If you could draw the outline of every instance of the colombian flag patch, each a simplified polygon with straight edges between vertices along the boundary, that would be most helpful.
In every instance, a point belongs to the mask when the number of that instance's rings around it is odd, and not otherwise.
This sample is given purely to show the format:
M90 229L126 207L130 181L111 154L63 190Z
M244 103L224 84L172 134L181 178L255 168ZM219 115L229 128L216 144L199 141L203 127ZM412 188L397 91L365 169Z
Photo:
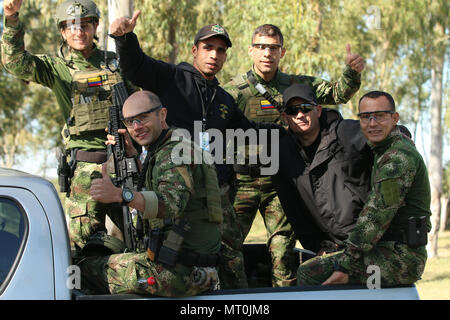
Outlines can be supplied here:
M102 85L102 80L100 76L96 76L98 77L88 78L87 81L89 87L100 86Z
M276 108L267 100L263 100L260 102L261 108L262 109L271 109Z

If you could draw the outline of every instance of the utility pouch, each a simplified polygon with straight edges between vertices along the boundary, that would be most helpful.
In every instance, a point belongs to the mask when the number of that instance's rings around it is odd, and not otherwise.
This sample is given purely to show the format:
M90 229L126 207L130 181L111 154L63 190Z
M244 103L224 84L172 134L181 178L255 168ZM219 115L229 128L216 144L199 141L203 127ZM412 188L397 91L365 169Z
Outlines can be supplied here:
M150 231L150 235L146 243L146 248L147 256L151 261L156 262L157 262L159 254L160 249L164 239L164 235L165 233L163 229L158 228Z
M416 248L427 245L427 220L425 216L421 217L412 217L408 218L407 239L407 245L412 248Z
M188 228L184 221L185 220L179 220L178 223L174 224L169 232L168 231L167 237L163 242L159 252L158 258L158 262L172 267L176 264L179 252L180 252L181 248L187 228Z

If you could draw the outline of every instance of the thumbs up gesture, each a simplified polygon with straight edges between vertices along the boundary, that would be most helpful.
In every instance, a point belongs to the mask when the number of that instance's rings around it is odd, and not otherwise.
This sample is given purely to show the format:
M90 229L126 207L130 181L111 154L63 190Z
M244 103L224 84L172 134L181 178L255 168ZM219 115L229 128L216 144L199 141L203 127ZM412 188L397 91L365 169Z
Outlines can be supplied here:
M92 180L90 189L89 193L94 200L99 202L106 203L122 203L122 192L121 188L116 187L113 183L107 172L107 166L105 162L102 166L102 179L96 179Z
M365 66L365 63L363 58L358 54L352 53L351 50L350 44L347 44L346 47L347 54L346 57L346 64L352 69L358 72L362 72Z
M138 10L133 13L133 15L131 19L124 17L118 18L111 23L110 28L110 34L114 35L115 36L122 36L133 31L136 25L137 20L141 13L141 12L142 11Z

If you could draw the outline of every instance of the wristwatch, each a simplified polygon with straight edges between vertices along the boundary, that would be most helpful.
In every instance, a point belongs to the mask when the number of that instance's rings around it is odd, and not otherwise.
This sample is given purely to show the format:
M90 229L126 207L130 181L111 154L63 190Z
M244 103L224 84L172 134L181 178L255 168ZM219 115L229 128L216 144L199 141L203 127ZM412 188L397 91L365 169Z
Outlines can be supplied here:
M134 199L134 195L133 191L126 187L124 187L122 191L122 205L127 205Z

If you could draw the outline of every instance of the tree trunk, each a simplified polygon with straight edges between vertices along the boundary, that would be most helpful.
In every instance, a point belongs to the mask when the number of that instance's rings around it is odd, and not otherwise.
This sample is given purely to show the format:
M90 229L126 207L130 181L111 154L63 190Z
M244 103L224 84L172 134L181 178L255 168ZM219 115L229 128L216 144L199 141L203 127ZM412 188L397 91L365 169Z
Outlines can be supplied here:
M131 18L133 14L134 8L134 0L108 0L108 15L109 25L116 19L122 17L126 17ZM109 51L115 51L115 42L113 38L108 37L108 43L107 47Z
M178 25L176 21L173 20L169 22L169 30L168 41L172 47L172 49L169 54L168 61L169 63L174 64L176 63L177 55L178 57L179 48L176 37L177 25Z
M441 210L440 227L439 231L442 232L446 230L447 225L448 221L449 207L449 200L450 200L447 196L443 195L441 199Z
M443 174L442 157L442 145L443 141L442 136L442 92L443 72L445 56L445 50L442 50L442 46L434 46L432 50L431 62L432 66L431 84L431 130L430 159L428 169L430 179L431 197L432 229L429 235L429 241L427 249L429 257L433 257L438 255L438 235L440 224L442 185ZM442 27L437 22L436 28Z

